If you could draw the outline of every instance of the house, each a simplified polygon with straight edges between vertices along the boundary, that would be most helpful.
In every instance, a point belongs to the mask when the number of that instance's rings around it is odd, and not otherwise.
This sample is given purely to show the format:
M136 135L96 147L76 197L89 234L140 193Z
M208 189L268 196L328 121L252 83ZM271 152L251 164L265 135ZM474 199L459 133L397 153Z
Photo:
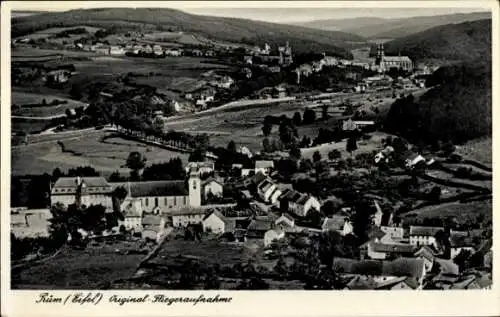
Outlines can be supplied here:
M344 121L342 127L343 131L354 131L358 129L358 127L354 122L352 119L349 119Z
M281 209L291 212L296 215L300 217L305 217L309 211L313 208L319 211L321 206L318 200L313 196L307 194L303 194L298 192L294 190L289 190L280 197L280 205Z
M386 282L383 282L378 284L375 289L378 290L416 290L421 288L416 279L412 277L408 277L402 276L404 277L400 277L393 279L391 279Z
M113 45L114 46L110 46L110 49L109 54L112 55L125 55L125 50L124 48L119 46Z
M130 230L136 232L142 232L143 227L142 226L142 219L144 213L142 207L142 200L135 198L130 199L125 199L121 205L120 210L123 216L123 221L119 221L119 226L123 225L126 230Z
M279 205L279 199L282 195L283 194L282 190L278 184L277 186L273 192L272 191L271 195L269 199L269 202L274 205Z
M436 241L435 236L439 231L443 231L445 229L441 227L435 227L415 226L410 226L410 230L409 234L410 244L419 246L423 245L436 246Z
M151 45L148 44L142 47L142 51L147 54L152 54L153 52L153 47L152 49Z
M276 98L285 98L287 96L286 89L284 87L278 86L279 87L275 87L273 91L273 97Z
M294 228L295 226L295 219L293 219L290 215L286 214L282 214L275 222L275 226L280 229L285 230L285 228Z
M94 51L98 54L107 55L111 54L110 53L110 46L97 46Z
M165 55L167 56L171 56L178 57L182 55L182 51L183 50L174 48L172 49L166 49L164 52Z
M258 174L259 172L265 175L269 175L274 168L274 163L273 161L265 160L257 160L255 163L255 174Z
M264 237L264 246L267 247L269 246L275 241L283 239L285 236L285 231L284 231L280 229L272 229L265 232Z
M435 260L436 255L434 251L428 246L423 245L419 250L415 252L414 257L420 258L424 261L424 265L427 271L431 271L433 267Z
M185 187L185 182L181 180L182 181L143 181L137 182L111 183L113 188L123 187L127 192L127 197L130 199L135 198L141 201L141 206L145 213L164 214L168 214L175 210L182 209L190 205L190 197L189 190ZM195 192L191 191L193 195Z
M198 169L199 173L203 176L203 175L212 174L215 170L215 166L214 162L210 162L206 161L208 162L189 162L185 168L186 172L188 172L194 167Z
M60 70L55 70L48 72L45 76L45 80L49 83L64 83L68 81L72 73L68 71L63 69L58 69Z
M381 226L380 229L383 233L384 232L387 237L388 238L393 241L398 241L403 240L404 236L404 228L400 227L392 226Z
M211 177L203 181L202 184L204 197L206 200L208 196L211 195L218 197L222 197L223 195L223 186L222 182L219 181L214 178Z
M66 206L77 203L77 195L81 204L86 206L95 205L103 205L108 211L112 211L112 199L111 195L113 190L109 183L102 177L60 177L51 188L51 205L58 203L60 203Z
M276 189L277 188L275 184L270 179L266 179L260 183L257 187L257 191L259 195L260 198L265 202L269 202L270 198L272 194Z
M236 220L227 218L220 212L216 210L206 215L202 221L203 229L205 231L209 231L218 234L228 232L234 232L236 225Z
M242 168L241 171L241 177L245 177L250 176L253 172L254 174L254 168Z
M418 163L426 161L424 157L421 155L417 153L412 153L407 157L405 161L405 165L407 168L411 168L415 167Z
M142 228L143 226L142 235L143 239L150 239L159 242L162 237L165 233L165 225L166 223L165 218L157 215L146 215L142 220Z
M265 233L274 228L274 221L272 218L268 217L255 217L254 220L253 218L247 228L246 239L257 239L259 240L264 239Z
M206 210L199 208L191 208L187 207L180 210L176 210L171 213L172 219L172 223L173 227L186 227L189 225L198 224L202 224L204 218L206 213Z
M240 146L237 151L237 152L247 156L247 157L251 158L253 157L253 153L252 152L248 147L244 146Z
M370 276L379 284L395 277L410 277L415 279L419 286L418 288L422 287L423 280L426 274L423 260L419 259L402 257L391 261L383 260L384 261L374 260L358 260L338 257L334 257L333 264L333 270L339 274L348 274Z
M393 243L389 244L383 243L377 239L367 242L359 248L364 251L368 258L376 260L381 260L399 257L400 256L412 257L415 250L415 246L407 244L397 244Z
M158 55L163 55L163 50L161 46L159 45L153 45L152 49L154 54L155 55L160 56Z
M474 244L471 238L469 237L467 232L462 232L464 233L453 231L453 229L450 233L449 242L450 240L450 258L453 259L459 254L463 251L467 251L471 253L471 254L475 252Z
M457 289L462 290L467 289L467 290L471 289L480 290L491 290L492 284L492 278L491 273L487 274L474 274L465 276L465 278L454 283L453 284L450 289L456 290Z
M353 232L353 227L349 219L346 217L338 215L334 215L330 217L326 217L323 222L321 228L323 232L331 231L335 231L342 235L343 236L350 234Z
M215 86L220 88L227 89L232 88L230 87L234 84L234 80L230 77L228 76L224 76L224 77L220 79L221 80L215 82Z

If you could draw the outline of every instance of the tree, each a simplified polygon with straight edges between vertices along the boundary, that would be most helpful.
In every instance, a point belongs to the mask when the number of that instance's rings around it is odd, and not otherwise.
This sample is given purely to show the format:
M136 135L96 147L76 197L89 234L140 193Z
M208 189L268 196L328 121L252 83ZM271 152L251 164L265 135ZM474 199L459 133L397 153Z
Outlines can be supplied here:
M268 123L264 123L263 127L262 128L263 135L267 137L268 136L271 134L272 128L272 124Z
M438 186L433 186L431 190L428 195L428 199L432 201L437 202L440 200L441 194L442 192L440 187Z
M322 107L322 119L326 121L327 119L328 121L328 107L330 107L326 104L323 104Z
M312 161L309 159L303 159L300 161L299 168L302 172L306 172L306 173L313 169L314 166L313 165Z
M302 123L302 118L300 112L296 111L298 112L295 112L293 117L292 120L293 124L296 126L300 126Z
M114 197L122 201L123 200L127 197L128 193L128 191L122 186L118 186L113 192L113 197Z
M313 154L313 162L316 163L320 161L321 161L322 157L319 151L315 151Z
M130 170L131 168L131 177L134 181L139 179L139 172L145 167L147 159L139 152L135 151L130 153L126 161L126 165Z
M237 151L235 142L232 139L228 144L227 148L228 150L229 151L233 153L237 153L235 152Z
M289 273L289 269L283 257L281 255L278 260L273 269L276 274L278 274L281 279L286 279Z
M354 151L357 150L357 145L356 138L354 137L349 137L346 144L346 151L350 153L351 157Z
M301 155L301 151L299 147L295 145L292 145L289 152L290 156L295 159L300 159Z
M108 181L111 182L120 182L125 180L125 178L120 175L119 171L115 171L109 176Z
M316 114L314 110L310 108L306 108L308 109L305 109L303 117L303 124L311 124L315 122L316 118Z
M328 154L328 159L331 160L336 160L341 158L341 152L339 150L335 149L331 151Z
M264 138L262 142L263 150L265 152L272 152L272 147L270 142L268 138Z
M190 155L188 159L189 162L203 162L205 159L206 150L200 147L197 147Z

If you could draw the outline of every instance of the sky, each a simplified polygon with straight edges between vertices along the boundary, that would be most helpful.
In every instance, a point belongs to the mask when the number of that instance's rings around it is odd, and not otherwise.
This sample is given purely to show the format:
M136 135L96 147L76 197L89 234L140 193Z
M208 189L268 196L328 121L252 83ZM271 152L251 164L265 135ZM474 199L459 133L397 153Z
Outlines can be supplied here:
M487 1L475 0L477 1L423 1L419 3L414 1L405 1L399 2L399 8L395 8L396 1L352 1L348 2L328 1L242 1L238 2L226 1L174 1L152 2L147 1L135 2L122 1L118 2L110 1L101 2L97 1L87 1L83 2L71 1L58 2L40 1L36 2L26 1L21 1L24 10L36 10L57 11L82 8L117 7L121 6L130 7L166 7L182 10L189 13L204 15L243 18L279 23L297 23L325 19L339 19L363 17L398 18L472 12L485 11L484 6L488 5ZM430 3L441 8L434 7L430 8Z

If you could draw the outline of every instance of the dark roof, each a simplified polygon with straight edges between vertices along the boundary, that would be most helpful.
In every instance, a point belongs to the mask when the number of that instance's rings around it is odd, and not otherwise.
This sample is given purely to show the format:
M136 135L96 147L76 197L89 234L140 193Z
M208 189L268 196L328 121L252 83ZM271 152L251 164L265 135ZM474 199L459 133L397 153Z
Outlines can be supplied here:
M146 215L142 220L142 224L146 226L160 226L161 222L161 218L160 216L152 215Z
M442 231L445 229L442 227L436 227L416 226L410 226L410 236L434 236L437 232Z
M81 177L82 182L84 182L87 187L104 187L109 186L108 182L102 177ZM52 188L65 187L76 187L78 177L60 177L55 183Z
M464 247L470 247L474 246L474 244L471 238L467 236L465 236L458 234L452 234L449 239L451 247L455 248Z
M370 240L375 239L380 239L384 237L387 234L380 229L381 228L375 227L368 232L368 237Z
M374 278L370 276L361 275L357 275L345 286L348 288L352 290L372 290L376 288L378 284L377 283L374 279Z
M422 259L406 258L399 258L393 261L362 260L349 259L345 258L334 258L333 269L339 273L359 274L363 275L382 276L409 276L419 278L422 276L424 268L424 263Z
M260 231L267 231L273 228L273 220L268 218L269 219L253 219L250 223L247 228L247 230Z
M188 195L188 191L186 187L185 182L181 180L176 180L174 181L156 181L134 182L126 183L128 182L118 183L111 183L111 187L116 188L122 186L128 191L130 190L129 194L133 197L175 196L184 196Z
M212 177L208 178L202 182L202 185L205 185L212 182L216 182L218 184L222 186L223 184L222 182Z
M401 253L413 254L414 250L415 250L415 246L407 244L388 244L378 243L372 242L371 245L372 249L376 252L387 253L398 253L403 254Z
M428 246L424 246L419 249L419 250L415 252L415 256L421 256L431 261L433 261L436 255L434 251Z
M172 210L171 213L172 216L193 215L205 214L208 211L206 210L207 209L186 207L179 210Z
M255 174L252 179L252 181L255 185L259 184L267 178L267 176L266 176L260 172L256 174Z
M324 223L323 221L322 227L323 229L332 230L342 230L346 221L346 217L337 215L332 215L334 216L325 218Z

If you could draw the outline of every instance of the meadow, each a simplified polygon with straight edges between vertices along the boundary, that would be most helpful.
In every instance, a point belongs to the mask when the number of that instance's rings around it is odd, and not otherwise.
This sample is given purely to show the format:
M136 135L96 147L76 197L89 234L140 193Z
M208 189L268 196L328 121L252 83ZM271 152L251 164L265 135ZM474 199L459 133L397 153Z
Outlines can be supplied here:
M484 138L470 141L463 145L457 147L456 152L469 159L475 160L481 163L486 164L491 166L493 161L492 160L492 137L487 137L489 138Z
M11 115L31 117L47 117L61 115L65 115L65 111L68 109L73 109L81 106L85 106L86 104L81 102L69 99L48 95L13 91L11 95L12 104L20 106L19 108L14 108ZM64 104L41 106L44 99L48 105L55 100L68 102Z
M11 169L13 175L18 175L52 173L53 170L58 167L62 170L66 170L80 166L91 166L105 176L117 170L123 175L128 175L129 169L124 166L126 159L131 151L137 151L143 154L147 159L147 165L156 163L165 162L172 158L179 157L186 164L188 155L183 153L179 153L129 140L125 140L118 137L114 137L102 140L104 136L109 135L105 132L99 132L77 137L72 139L65 139L60 142L64 145L64 153L60 145L55 141L50 141L43 143L16 147L11 149Z

